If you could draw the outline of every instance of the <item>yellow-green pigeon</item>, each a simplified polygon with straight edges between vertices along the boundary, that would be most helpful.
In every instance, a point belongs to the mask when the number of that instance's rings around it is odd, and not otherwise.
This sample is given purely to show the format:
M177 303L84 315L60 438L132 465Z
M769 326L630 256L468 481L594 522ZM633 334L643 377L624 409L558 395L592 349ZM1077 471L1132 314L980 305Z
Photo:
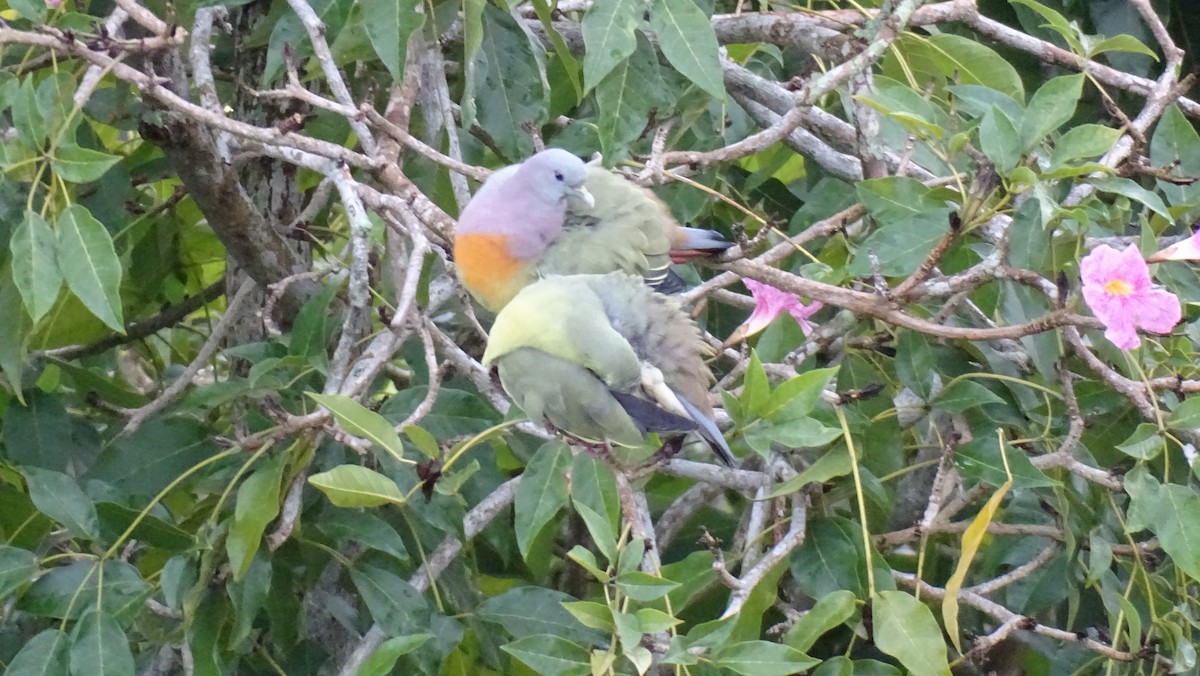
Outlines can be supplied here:
M673 299L650 289L640 278L620 272L546 277L524 288L500 311L491 330L482 363L497 368L502 387L533 421L548 422L571 436L589 443L636 447L644 444L648 432L696 432L709 444L722 462L732 466L734 457L714 421L707 390L713 377L703 358L708 351L696 326Z
M460 214L454 248L454 260L465 287L484 307L497 312L520 290L543 275L604 273L619 271L641 276L653 287L667 293L683 289L682 280L669 269L671 263L724 250L732 245L715 232L679 226L664 203L653 193L600 166L590 166L564 149L550 148L532 156L524 162L497 170L483 185Z

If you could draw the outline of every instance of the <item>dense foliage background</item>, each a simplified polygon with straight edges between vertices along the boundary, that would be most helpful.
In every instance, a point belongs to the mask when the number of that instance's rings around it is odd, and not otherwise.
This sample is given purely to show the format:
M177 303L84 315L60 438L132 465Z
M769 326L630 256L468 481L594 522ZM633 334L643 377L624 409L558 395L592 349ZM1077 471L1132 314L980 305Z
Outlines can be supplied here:
M610 673L752 674L1197 673L1200 496L1196 460L1200 279L1185 262L1156 265L1155 278L1185 301L1183 323L1125 353L1108 342L1080 298L1079 259L1100 244L1155 251L1200 218L1200 104L1188 97L1198 21L1191 0L712 1L708 0L181 0L10 0L0 6L0 241L0 441L0 662L7 674ZM724 426L743 468L727 470L698 455L642 464L584 454L524 421L478 362L489 317L474 314L447 261L455 215L490 168L520 160L545 143L602 159L659 192L681 221L722 230L741 244L715 266L680 269L696 285L682 298L712 338ZM786 314L747 346L720 346L753 306L743 276L824 304L809 335Z

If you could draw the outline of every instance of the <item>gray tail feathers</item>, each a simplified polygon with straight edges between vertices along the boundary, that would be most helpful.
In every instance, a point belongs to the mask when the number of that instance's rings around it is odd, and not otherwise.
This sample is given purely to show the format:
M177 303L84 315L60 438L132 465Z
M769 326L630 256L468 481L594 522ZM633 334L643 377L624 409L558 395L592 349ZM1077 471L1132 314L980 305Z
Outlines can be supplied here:
M696 430L706 441L723 464L729 467L735 467L735 459L722 433L716 426L715 422L702 413L699 409L685 398L676 393L677 398L688 414L697 426Z
M640 429L644 432L668 432L691 431L697 429L697 422L687 417L681 416L658 406L652 402L631 394L610 390L611 394Z
M653 279L647 276L646 280L649 286L657 292L669 295L679 293L687 288L686 282L676 273L668 267L663 270L662 274Z
M701 251L723 251L733 246L735 244L727 240L720 233L715 231L688 227L681 227L681 230L686 234L688 239L685 249Z

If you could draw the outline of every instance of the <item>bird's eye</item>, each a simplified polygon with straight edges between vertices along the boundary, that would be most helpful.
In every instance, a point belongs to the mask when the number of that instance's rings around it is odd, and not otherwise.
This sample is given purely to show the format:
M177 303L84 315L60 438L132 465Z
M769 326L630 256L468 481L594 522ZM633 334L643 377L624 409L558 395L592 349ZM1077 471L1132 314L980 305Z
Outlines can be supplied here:
M555 171L554 175L556 180L560 182L564 181L564 177L561 171Z

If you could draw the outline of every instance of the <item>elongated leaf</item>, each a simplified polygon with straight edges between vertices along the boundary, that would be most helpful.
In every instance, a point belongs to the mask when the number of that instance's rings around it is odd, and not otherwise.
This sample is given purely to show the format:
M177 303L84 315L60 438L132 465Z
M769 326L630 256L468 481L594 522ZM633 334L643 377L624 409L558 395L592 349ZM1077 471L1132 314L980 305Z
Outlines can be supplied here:
M27 641L9 663L5 672L6 676L60 676L67 673L69 641L67 635L56 629L46 629Z
M26 309L35 322L41 319L53 306L63 282L56 256L57 239L49 224L35 212L27 211L24 219L14 232L10 241L10 250L12 257L13 278Z
M1017 166L1021 156L1020 136L1015 124L998 106L992 106L985 114L980 123L979 133L980 147L999 173L1006 176Z
M238 490L234 518L226 543L231 567L235 581L242 579L259 547L266 526L278 515L280 507L280 486L288 455L278 454L256 470L242 483Z
M821 662L790 646L761 640L736 643L722 647L714 656L714 661L718 666L744 676L786 676L810 669Z
M675 69L710 95L722 101L726 98L722 70L718 55L718 43L709 18L692 0L653 0L650 7L650 23L658 39L663 54Z
M481 619L499 625L516 638L542 634L550 634L589 645L604 639L604 634L586 626L563 605L577 601L574 597L559 591L537 587L516 587L484 601L477 610Z
M830 368L810 370L786 380L773 390L767 403L761 414L765 418L781 420L809 416L816 407L824 391L838 372L839 366Z
M627 596L637 601L647 602L660 598L679 586L677 582L638 571L634 571L619 575L616 582L618 589Z
M1081 95L1084 78L1082 74L1057 77L1045 83L1031 97L1021 123L1022 148L1029 151L1047 135L1060 127L1072 118Z
M392 673L397 660L402 656L416 650L435 636L427 633L392 637L381 644L370 657L365 660L354 673L354 676L386 676Z
M1200 428L1200 397L1192 397L1180 403L1172 412L1168 419L1168 426L1178 429L1193 429Z
M1021 78L1016 69L1002 56L981 42L951 33L941 33L928 37L929 51L939 63L944 74L954 78L956 82L968 85L983 85L999 91L1019 101L1024 99L1024 90Z
M501 649L526 665L535 673L545 676L581 676L590 673L590 654L587 649L566 639L551 635L535 635L525 637L517 641L504 645Z
M541 447L529 461L516 492L514 503L515 532L517 543L523 557L528 557L531 544L540 531L567 503L565 473L570 461L570 455L563 443L559 441L549 441Z
M350 434L368 439L398 460L403 460L403 445L393 426L381 415L368 409L352 399L341 395L316 394L311 392L307 395L331 412L343 428Z
M106 154L95 150L71 145L63 145L56 149L52 164L55 173L65 180L74 183L84 183L98 180L102 176L115 164L120 161L121 157Z
M117 333L125 334L121 301L119 293L123 272L110 235L103 225L91 215L85 207L75 204L66 209L57 219L58 229L57 256L58 266L71 292L80 299L88 310Z
M815 605L804 614L788 631L784 638L786 644L800 651L807 651L824 634L842 624L853 616L856 605L855 595L851 592L842 590L818 599Z
M823 483L833 478L850 474L852 470L850 455L846 449L835 447L824 455L803 471L794 477L781 484L764 498L768 499L790 494L802 488L810 483Z
M134 663L126 635L114 618L101 610L93 609L80 618L76 635L70 649L70 669L73 676L127 676L134 673Z
M533 153L533 143L528 128L545 122L548 106L548 93L543 85L542 73L538 65L543 56L533 51L534 47L511 15L489 3L484 9L483 36L479 57L485 62L484 78L476 82L475 99L478 106L478 123L492 135L499 147L511 158L518 159Z
M1124 196L1142 204L1169 221L1174 220L1169 211L1159 195L1142 187L1133 180L1119 177L1095 177L1088 180L1099 190Z
M637 46L636 30L643 10L640 0L612 0L593 4L582 19L581 30L586 49L584 60L584 91L591 91L619 64L633 54Z
M332 503L339 507L372 507L388 504L403 505L407 499L391 479L373 470L357 465L341 465L328 471L310 476L308 482L323 492Z
M5 598L22 585L31 580L38 569L38 558L32 552L5 545L0 545L0 598Z
M1148 528L1158 535L1162 549L1169 555L1176 566L1194 580L1200 580L1200 498L1188 487L1175 484L1162 485L1143 471L1129 473L1126 478L1126 490L1131 497L1128 526L1131 532Z
M22 470L26 477L30 494L30 498L40 511L67 527L75 536L95 539L99 533L99 523L94 504L70 477L59 472L32 467L26 467Z
M629 144L637 138L645 127L650 111L658 105L667 87L662 77L656 55L645 37L638 36L636 49L633 54L618 63L595 88L595 97L600 116L597 129L602 153L611 160L623 155Z
M366 604L375 622L392 634L399 635L414 633L420 628L429 626L430 610L422 595L406 581L389 571L370 565L365 565L349 571L356 588Z
M928 607L908 593L899 591L882 591L872 602L875 624L875 643L879 649L895 658L915 676L948 676L950 672L941 630Z
M417 11L420 6L420 0L361 0L360 5L363 10L363 25L375 51L395 82L399 83L403 78L407 44L411 34L421 27L425 16Z
M1151 460L1162 452L1165 444L1157 426L1150 423L1143 423L1138 425L1134 432L1123 442L1115 446L1116 449L1136 459L1143 460Z
M318 528L332 538L340 540L348 538L354 540L363 546L387 553L395 557L402 563L407 563L410 557L403 540L395 529L388 523L372 513L346 509L324 510L316 524Z

